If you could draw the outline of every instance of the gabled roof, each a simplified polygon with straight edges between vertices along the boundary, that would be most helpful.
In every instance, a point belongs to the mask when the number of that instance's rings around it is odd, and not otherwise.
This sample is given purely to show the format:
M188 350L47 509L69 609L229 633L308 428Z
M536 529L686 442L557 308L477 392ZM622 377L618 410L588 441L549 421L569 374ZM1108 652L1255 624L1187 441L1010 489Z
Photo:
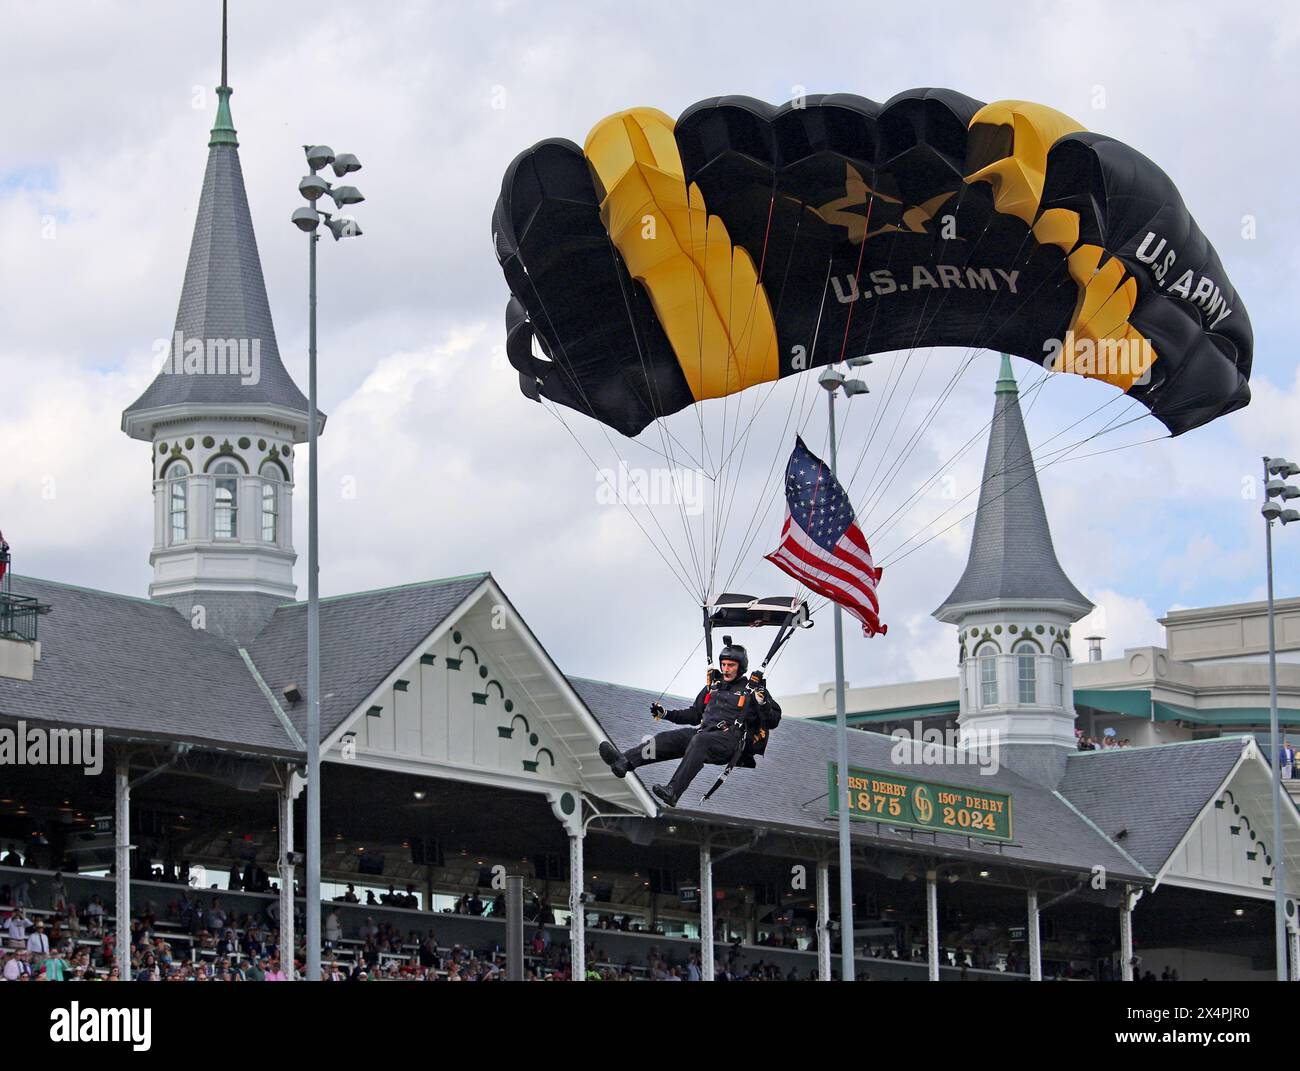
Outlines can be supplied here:
M851 764L924 779L1013 793L1013 846L975 849L992 860L1086 870L1102 864L1109 873L1145 883L1151 879L1054 792L1002 768L995 775L983 776L975 765L901 766L890 757L894 742L885 735L854 730L848 734ZM774 824L795 832L835 838L836 821L828 817L827 764L835 758L834 728L804 719L784 718L772 735L766 755L759 759L757 769L737 769L722 789L706 804L699 803L720 769L706 766L673 814L745 824L754 828ZM569 678L617 747L624 750L664 727L650 718L649 704L659 699L669 706L687 706L691 700L603 682ZM870 838L881 844L909 845L911 838L870 822L854 823L855 840ZM634 771L646 786L667 782L676 764L667 762ZM957 852L968 850L966 837L936 834L938 846ZM917 844L931 844L931 833L918 831Z
M296 749L235 648L208 631L192 628L189 620L167 605L143 599L15 575L14 589L53 607L40 621L41 656L31 682L0 678L0 716L104 729L107 735L174 740L258 753L297 753Z
M933 615L941 620L955 620L950 611L963 606L1000 600L1061 601L1077 609L1080 617L1094 605L1069 581L1057 560L1019 404L1018 393L1009 358L1004 354L995 393L995 402L973 535L967 565L955 588Z
M491 575L482 573L326 598L320 601L321 740L326 740L357 705L478 587ZM281 605L247 650L274 695L278 696L289 683L296 683L305 695L307 679L306 648L306 602ZM306 735L306 704L305 700L285 709L298 731Z
M1203 809L1214 797L1250 743L1245 737L1225 737L1202 741L1184 742L1152 747L1116 748L1071 754L1059 791L1091 818L1108 837L1113 838L1122 830L1128 831L1118 843L1154 875L1160 871Z
M220 113L213 135L175 325L184 340L230 339L259 341L258 382L245 384L239 374L182 374L165 366L144 393L123 412L122 429L134 437L151 438L151 429L145 417L154 410L170 406L211 406L226 412L239 405L277 406L305 416L308 402L281 363L233 130L225 130Z

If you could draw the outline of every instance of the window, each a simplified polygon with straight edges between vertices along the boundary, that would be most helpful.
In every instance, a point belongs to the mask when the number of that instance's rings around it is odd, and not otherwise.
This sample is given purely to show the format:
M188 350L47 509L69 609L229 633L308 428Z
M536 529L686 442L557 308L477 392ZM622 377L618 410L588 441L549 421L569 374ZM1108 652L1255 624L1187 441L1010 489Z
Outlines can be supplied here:
M1055 703L1059 707L1064 707L1064 682L1066 666L1066 655L1065 650L1059 643L1053 650L1052 666L1053 665Z
M209 470L215 475L214 494L215 517L214 534L217 539L236 539L238 532L237 523L238 469L234 463L229 461L221 461Z
M1036 668L1038 649L1031 643L1023 642L1016 647L1018 674L1018 701L1022 704L1033 704L1037 702L1036 685Z
M996 705L998 701L997 665L996 658L992 650L979 656L980 686L980 706L989 706Z
M275 544L278 540L278 523L279 499L278 484L282 475L281 471L275 463L267 462L262 465L260 472L262 478L261 491L261 538L263 542Z
M167 469L165 475L166 479L170 540L172 544L184 541L188 536L188 482L189 468L184 461L175 461Z

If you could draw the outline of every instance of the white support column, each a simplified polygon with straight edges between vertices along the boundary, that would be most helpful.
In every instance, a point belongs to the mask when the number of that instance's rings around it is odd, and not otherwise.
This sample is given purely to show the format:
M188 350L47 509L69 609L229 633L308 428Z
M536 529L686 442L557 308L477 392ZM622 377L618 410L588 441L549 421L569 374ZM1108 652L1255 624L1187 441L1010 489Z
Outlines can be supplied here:
M707 840L700 847L700 930L701 952L701 974L703 982L715 980L713 895L711 848Z
M1293 928L1289 930L1288 937L1289 961L1289 981L1300 981L1300 931Z
M828 981L832 980L831 965L831 939L829 921L830 909L829 862L822 861L817 864L816 886L817 921L816 926L818 969L819 981Z
M1028 933L1030 981L1042 981L1042 970L1039 913L1037 891L1031 888L1027 893Z
M927 933L927 942L929 965L929 981L938 981L940 977L939 936L937 901L938 880L936 871L929 869L926 873Z
M585 906L582 899L584 888L584 833L580 832L569 836L570 852L570 908L571 914L570 939L571 981L585 981Z
M289 781L278 794L279 872L280 893L279 900L280 921L278 943L281 966L289 980L295 980L295 930L294 868L289 858L293 848L294 838L293 821L294 817L292 784L293 772L288 772ZM320 980L310 978L304 973L304 980Z
M121 980L132 981L130 932L131 912L130 879L130 801L129 768L125 761L120 761L116 767L114 828L115 846L115 908L116 930L115 956Z
M1129 890L1125 887L1120 909L1120 940L1121 980L1127 982L1133 981L1134 970L1132 965L1133 953L1132 907Z

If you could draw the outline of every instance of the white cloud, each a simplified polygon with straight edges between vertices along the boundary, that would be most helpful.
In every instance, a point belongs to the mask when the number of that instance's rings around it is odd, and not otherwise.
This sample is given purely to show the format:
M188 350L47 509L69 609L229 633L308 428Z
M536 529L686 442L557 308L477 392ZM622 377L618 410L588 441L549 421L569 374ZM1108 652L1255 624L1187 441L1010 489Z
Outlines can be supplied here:
M555 657L571 671L661 688L699 640L698 611L624 511L595 501L592 465L549 413L524 399L499 359L506 288L491 254L488 221L503 170L518 151L547 136L581 137L599 116L638 103L672 112L719 92L782 100L798 86L884 97L925 80L979 96L1041 99L1139 147L1171 173L1248 301L1259 344L1251 409L1182 438L1045 468L1041 480L1060 560L1080 588L1107 607L1116 633L1107 643L1151 642L1152 606L1249 598L1259 587L1258 515L1240 491L1261 453L1300 452L1300 379L1291 345L1300 317L1290 291L1300 260L1291 235L1291 174L1300 149L1284 136L1296 94L1300 24L1291 9L1197 7L1185 18L1156 6L1027 4L1014 9L914 8L872 11L869 75L860 32L790 33L787 3L641 9L580 4L378 5L361 15L340 0L320 0L306 22L300 5L231 5L232 110L281 351L292 374L305 386L305 248L289 223L305 140L322 139L362 157L362 241L321 247L321 405L331 416L322 446L323 590L330 593L491 568ZM217 8L151 1L89 5L68 16L21 4L6 13L8 84L22 87L24 105L0 111L0 234L6 331L0 350L5 411L0 519L26 572L143 594L151 528L147 450L118 432L119 413L147 383L151 341L171 331L201 181L217 70ZM854 492L882 489L868 520L880 555L921 548L890 565L880 592L890 635L866 641L846 630L849 677L862 684L952 672L951 629L929 618L964 566L997 361L981 355L905 462L899 450L962 356L912 354L893 405L908 397L917 369L928 360L896 435L890 413L881 419ZM773 458L785 462L780 417L796 397L784 384L738 462L735 517L760 519L733 582L765 594L787 585L760 557L774 543L781 502L758 492ZM1028 413L1031 441L1040 443L1098 404L1106 388L1053 381ZM831 676L828 614L777 663L783 688L809 688ZM847 411L842 457L855 465L899 357L866 370L874 393ZM888 522L910 493L973 436L950 476ZM600 433L574 416L569 424L600 465L615 459ZM804 4L805 26L844 27L843 5ZM1146 439L1159 429L1148 419L1075 453ZM1300 588L1295 556L1279 554L1279 590ZM734 528L723 536L719 583L741 551ZM815 396L807 425L810 446L824 442L824 416ZM690 555L672 511L660 518L679 554ZM626 448L637 465L661 464L647 447ZM1259 221L1255 241L1239 236L1245 214ZM294 499L301 533L306 497L302 484ZM677 688L692 686L698 665L691 661ZM696 443L689 419L673 426Z

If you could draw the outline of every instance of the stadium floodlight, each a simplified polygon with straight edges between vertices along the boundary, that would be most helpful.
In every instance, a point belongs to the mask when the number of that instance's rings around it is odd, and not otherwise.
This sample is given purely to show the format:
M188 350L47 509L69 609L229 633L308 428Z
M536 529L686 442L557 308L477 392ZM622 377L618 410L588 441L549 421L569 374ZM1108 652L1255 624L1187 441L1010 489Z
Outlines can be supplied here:
M1286 916L1287 911L1285 891L1287 883L1282 831L1282 799L1280 734L1277 685L1273 551L1273 521L1280 521L1283 526L1300 520L1300 511L1284 508L1282 503L1300 496L1300 489L1286 483L1282 477L1296 475L1300 470L1294 462L1281 457L1264 457L1265 481L1265 500L1260 509L1265 522L1266 580L1267 600L1267 637L1269 693L1270 760L1272 768L1272 841L1280 850L1275 850L1271 878L1274 896L1275 961L1278 981L1288 979Z
M334 162L336 158L331 148L324 145L304 146L306 158L309 166L313 172L317 171Z
M332 168L336 176L340 178L349 173L361 170L362 166L355 154L342 153L335 158L332 164Z
M873 358L869 355L862 355L850 358L845 363L850 367L862 367L873 363Z
M306 200L314 203L322 195L330 192L330 184L318 175L313 174L301 178L299 185L299 191Z
M845 382L845 376L832 367L828 366L820 375L818 381L821 386L828 391L833 392Z
M297 227L305 232L311 232L316 230L320 223L320 214L315 209L307 207L300 207L293 212L291 220Z
M857 379L846 379L843 384L843 388L846 395L850 397L857 395L869 393L869 387L864 381Z
M306 634L307 670L306 693L306 835L303 891L305 895L306 979L315 981L321 977L320 873L321 867L320 682L319 562L318 539L319 523L317 373L317 244L322 220L335 240L362 234L356 219L303 206L294 211L291 222L308 234L309 249L308 412L308 588ZM360 161L352 154L336 155L328 145L303 145L310 174L299 181L299 193L314 205L322 195L329 195L337 207L361 202L364 198L354 186L335 187L315 173L332 163L336 177L361 169Z
M362 236L362 231L354 217L350 216L335 216L327 218L326 224L336 242L342 238Z
M366 199L355 186L339 186L326 191L333 200L336 206L341 208L353 204L360 203Z

